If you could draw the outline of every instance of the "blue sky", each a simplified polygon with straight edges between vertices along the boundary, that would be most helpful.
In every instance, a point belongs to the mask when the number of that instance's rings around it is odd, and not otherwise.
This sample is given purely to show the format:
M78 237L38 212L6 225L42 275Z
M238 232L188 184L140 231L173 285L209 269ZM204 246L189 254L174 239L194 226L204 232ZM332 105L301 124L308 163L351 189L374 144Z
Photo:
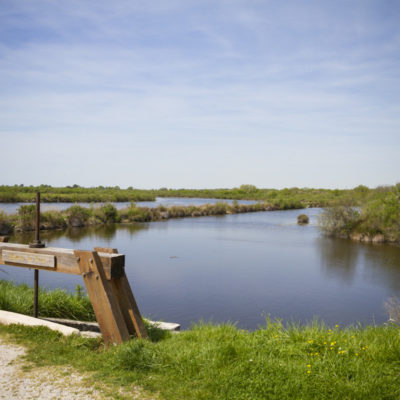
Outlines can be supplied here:
M174 188L235 187L245 183L263 187L353 187L363 183L371 187L400 182L400 1L344 1L192 0L167 1L0 0L0 92L1 184L104 185L145 188L170 187Z

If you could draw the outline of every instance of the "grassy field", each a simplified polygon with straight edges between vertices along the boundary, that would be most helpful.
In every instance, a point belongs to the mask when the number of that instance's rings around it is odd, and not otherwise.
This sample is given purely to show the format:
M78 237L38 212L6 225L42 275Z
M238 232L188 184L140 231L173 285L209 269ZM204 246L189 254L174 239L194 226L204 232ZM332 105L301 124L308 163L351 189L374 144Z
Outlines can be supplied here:
M132 188L122 189L117 186L113 187L92 187L86 188L76 185L64 187L53 187L49 185L31 186L16 185L12 186L1 185L0 190L0 202L33 202L37 191L41 191L41 198L43 202L111 202L150 201L158 197L175 197L229 199L244 200L252 200L264 202L289 203L301 203L309 207L324 207L338 203L358 205L365 201L380 197L382 193L392 190L397 186L381 186L373 189L360 185L352 189L294 188L275 189L271 188L258 188L253 185L242 185L236 188L202 189L171 189L165 188L146 190Z
M38 365L69 365L80 371L91 373L93 382L101 382L107 385L111 397L123 398L116 394L121 386L128 394L131 387L140 386L167 399L227 399L231 400L256 399L400 399L400 328L396 325L343 327L335 326L329 327L317 322L303 326L283 326L280 322L266 321L266 325L253 332L238 329L233 325L197 324L187 331L176 334L166 333L154 328L150 333L151 340L134 339L116 347L105 348L101 339L86 339L74 336L64 337L45 328L33 328L18 326L0 326L0 333L28 347L27 361ZM79 291L74 295L62 294L60 302L60 291L46 292L50 306L44 306L45 297L41 298L41 313L51 316L76 316L75 308L80 308L85 297ZM1 308L30 312L31 293L25 286L8 286L2 282L0 293L9 293L0 297ZM14 306L20 297L22 306Z
M45 328L31 328L19 326L0 326L0 333L7 334L29 348L27 360L38 365L69 365L82 372L92 373L93 382L101 382L115 388L111 393L117 393L120 387L129 392L129 387L140 386L152 392L158 392L163 399L227 399L232 400L281 399L400 399L400 332L398 327L390 326L341 329L337 326L331 329L318 323L304 327L293 326L285 328L278 323L272 323L254 332L242 331L231 325L199 325L179 334L166 334L150 341L134 339L117 347L105 348L100 340L75 337L64 337Z

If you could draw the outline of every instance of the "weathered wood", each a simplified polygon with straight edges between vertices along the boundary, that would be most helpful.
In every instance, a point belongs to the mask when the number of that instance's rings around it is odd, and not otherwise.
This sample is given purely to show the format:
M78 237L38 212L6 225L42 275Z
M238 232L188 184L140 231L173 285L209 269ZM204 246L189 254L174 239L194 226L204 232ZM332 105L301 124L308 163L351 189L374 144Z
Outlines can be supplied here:
M28 266L37 266L49 268L55 268L55 256L46 254L36 254L27 252L15 251L3 250L2 255L3 261L8 264L9 263L13 263L22 264Z
M112 343L118 344L129 339L129 333L117 299L112 288L111 281L107 280L100 257L97 252L74 250L75 258L79 259L79 265L82 277L96 316L105 344L108 345Z
M46 248L30 248L26 245L11 243L5 243L3 241L0 245L0 264L17 266L20 267L27 267L26 263L20 262L11 262L3 259L3 250L10 251L15 251L33 254L44 255L51 255L55 257L55 268L51 268L44 266L35 266L35 268L73 274L80 274L79 262L74 254L74 250L48 247ZM125 256L121 254L99 253L99 254L107 279L123 276L124 272Z
M141 338L148 338L148 334L132 291L128 280L125 273L120 277L111 281L112 290L117 298L127 327L130 334L135 335ZM103 248L95 247L94 250L112 254L118 253L118 250L114 248Z
M8 242L9 238L8 236L0 236L0 242Z

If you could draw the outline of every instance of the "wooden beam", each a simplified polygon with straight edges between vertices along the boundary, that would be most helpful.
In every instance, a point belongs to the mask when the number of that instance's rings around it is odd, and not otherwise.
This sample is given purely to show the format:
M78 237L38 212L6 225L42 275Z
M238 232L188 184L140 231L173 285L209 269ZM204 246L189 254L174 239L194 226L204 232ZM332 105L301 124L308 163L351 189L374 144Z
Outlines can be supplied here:
M130 334L132 335L136 334L137 337L142 338L148 338L148 334L135 299L125 272L122 276L111 281L112 290L117 298L121 310L127 327ZM117 254L118 250L114 248L105 248L95 247L94 250L112 254Z
M117 299L113 291L111 282L106 279L101 260L97 252L75 250L74 252L76 259L79 259L79 265L82 277L94 310L105 344L108 345L111 343L118 344L129 339L129 333Z
M9 238L8 236L0 236L0 242L8 242Z
M43 248L31 248L27 245L0 242L0 264L7 265L30 268L34 268L52 271L81 275L81 273L79 262L72 249L65 249L49 247ZM101 253L97 254L99 256L105 273L106 279L110 280L120 277L124 275L125 256L122 254ZM23 261L21 256L18 261L16 256L12 262L9 256L10 252L25 253L32 254L32 260L35 254L40 255L50 255L55 257L55 267L28 264L27 262L17 262L19 261ZM3 259L3 250L8 251L8 256Z

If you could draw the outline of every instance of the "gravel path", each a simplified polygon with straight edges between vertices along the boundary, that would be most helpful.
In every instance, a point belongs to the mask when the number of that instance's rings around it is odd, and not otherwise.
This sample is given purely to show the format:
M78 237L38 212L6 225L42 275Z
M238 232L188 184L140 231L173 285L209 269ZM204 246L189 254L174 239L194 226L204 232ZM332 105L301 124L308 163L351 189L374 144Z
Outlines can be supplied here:
M52 399L80 399L84 400L99 399L103 398L99 392L90 387L85 387L81 376L76 372L58 367L47 367L35 368L29 371L23 371L20 356L25 355L25 348L8 343L0 338L0 399L41 399L45 400Z

